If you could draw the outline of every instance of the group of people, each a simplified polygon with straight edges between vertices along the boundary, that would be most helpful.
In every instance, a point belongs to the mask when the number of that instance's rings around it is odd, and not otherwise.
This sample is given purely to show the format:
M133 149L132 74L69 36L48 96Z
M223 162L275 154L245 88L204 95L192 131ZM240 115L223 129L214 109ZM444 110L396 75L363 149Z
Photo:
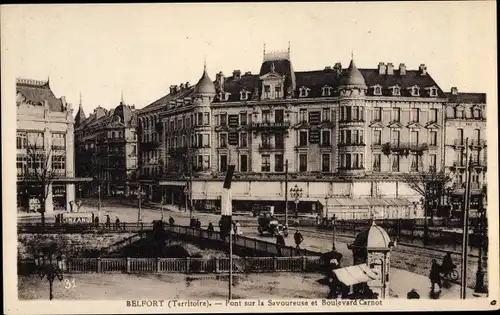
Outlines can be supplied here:
M201 221L197 218L191 218L190 221L190 227L192 228L201 229Z
M111 227L111 219L109 213L106 217L105 228L110 229ZM119 228L120 230L120 221L117 215L116 218L114 225L114 228L118 230ZM94 219L94 223L96 227L99 227L99 216L96 216Z
M447 253L443 258L442 264L437 263L436 259L433 259L429 276L431 283L431 292L435 292L435 285L437 285L439 289L437 292L440 292L442 287L442 276L446 276L453 271L456 267L452 260L450 253Z

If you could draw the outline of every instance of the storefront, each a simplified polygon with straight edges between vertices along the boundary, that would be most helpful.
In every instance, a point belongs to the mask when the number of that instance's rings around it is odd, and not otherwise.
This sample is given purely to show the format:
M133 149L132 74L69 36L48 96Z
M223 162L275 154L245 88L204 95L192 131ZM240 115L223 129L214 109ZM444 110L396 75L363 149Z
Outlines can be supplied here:
M53 184L52 186L53 206L54 210L57 211L65 211L67 206L66 205L67 200L66 191L66 185L62 184Z

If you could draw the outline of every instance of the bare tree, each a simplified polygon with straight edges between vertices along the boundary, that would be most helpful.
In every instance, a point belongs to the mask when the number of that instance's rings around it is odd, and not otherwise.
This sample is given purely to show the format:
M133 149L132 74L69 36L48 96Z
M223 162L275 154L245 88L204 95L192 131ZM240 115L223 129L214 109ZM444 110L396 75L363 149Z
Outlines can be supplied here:
M431 169L428 171L412 172L404 174L404 181L408 186L422 197L424 209L424 245L426 245L428 241L428 234L427 217L430 216L432 222L434 218L434 210L440 208L442 200L446 195L446 189L451 182L451 178L443 172Z
M57 174L52 167L52 161L53 153L51 148L44 148L41 146L34 144L28 143L26 147L26 158L27 162L23 175L24 179L23 181L29 196L34 196L39 201L40 205L39 211L41 214L41 219L42 225L45 225L45 203L52 188L52 184L57 176Z

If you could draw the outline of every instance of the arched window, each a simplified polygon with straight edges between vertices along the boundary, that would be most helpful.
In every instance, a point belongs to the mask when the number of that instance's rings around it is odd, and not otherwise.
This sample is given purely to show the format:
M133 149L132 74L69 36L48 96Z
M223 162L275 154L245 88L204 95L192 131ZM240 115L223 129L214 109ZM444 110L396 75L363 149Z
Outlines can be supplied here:
M455 110L452 106L448 106L446 109L446 112L447 118L455 118Z

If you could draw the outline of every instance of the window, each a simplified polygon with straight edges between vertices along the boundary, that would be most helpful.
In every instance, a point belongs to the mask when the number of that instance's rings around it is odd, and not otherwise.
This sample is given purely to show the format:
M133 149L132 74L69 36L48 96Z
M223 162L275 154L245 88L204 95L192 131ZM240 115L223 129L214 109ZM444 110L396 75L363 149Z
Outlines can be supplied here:
M350 169L352 168L351 159L351 154L346 154L345 156L346 160L345 167L346 169Z
M301 87L299 90L300 94L298 95L301 97L307 97L308 95L309 89L305 87Z
M240 171L243 172L247 172L248 170L248 156L246 155L240 155Z
M322 134L321 142L323 146L330 146L330 141L331 137L330 134L330 130L324 130L323 129Z
M66 170L66 163L65 155L52 155L52 162L51 160L52 166L52 170L58 175L64 175Z
M27 134L27 145L31 147L40 148L44 148L44 134L40 132L31 132Z
M348 144L348 145L352 143L351 132L351 130L346 130L346 139L345 143Z
M473 141L477 141L479 143L481 139L481 134L480 129L474 129L474 136Z
M284 135L280 133L279 134L275 134L275 147L278 149L284 149Z
M201 143L203 147L210 147L210 134L203 134L202 137L202 143Z
M328 108L323 108L322 115L322 120L323 122L327 122L331 121L331 110Z
M459 141L460 145L463 145L464 143L464 133L463 129L459 128L457 130L457 140Z
M225 114L220 114L220 123L219 121L220 125L221 126L226 126L227 124L227 114L223 113Z
M307 146L307 131L300 131L299 134L299 146Z
M395 86L392 88L392 92L393 96L400 96L401 92L400 94L400 88L399 86Z
M197 113L197 125L202 125L203 115L203 113Z
M417 108L412 108L411 111L411 121L414 122L419 122L419 109Z
M135 157L137 153L136 150L136 146L134 145L135 146L131 146L131 154L129 154L133 157Z
M394 172L399 172L400 170L400 156L398 155L393 155L393 159L392 170Z
M379 86L375 86L374 89L374 95L382 95L382 88Z
M275 123L283 123L284 121L284 110L280 109L279 110L275 110Z
M340 154L340 168L346 168L345 161L345 154Z
M283 172L284 170L283 155L279 154L276 154L275 157L275 172Z
M344 107L345 113L345 120L347 121L351 121L352 119L352 110L351 106L346 106Z
M220 172L226 172L227 170L227 155L220 155L220 160L219 158L220 162Z
M247 114L246 112L244 113L240 113L240 125L243 126L247 125L248 124L247 119Z
M17 132L16 141L17 145L17 149L22 149L27 147L27 137L26 133L22 132Z
M203 125L210 125L210 113L203 113Z
M302 124L303 123L307 122L307 109L300 109L299 116L300 114L299 119Z
M373 171L376 172L380 172L381 170L381 155L379 154L374 154L373 157Z
M380 130L374 130L373 133L373 144L376 145L381 145L381 137L382 131Z
M227 147L227 134L223 133L219 135L219 147L223 148Z
M271 148L271 136L270 134L262 133L261 135L261 139L262 147L265 148Z
M265 123L270 123L270 111L268 110L263 110L262 113L262 122Z
M322 95L323 97L328 96L332 95L331 94L331 90L332 88L328 86L326 86L322 88Z
M430 154L429 157L429 171L433 172L437 171L437 155L435 154Z
M432 123L437 123L438 117L438 109L431 109L430 112L430 117L429 122Z
M392 111L392 121L395 122L400 122L400 108L393 108Z
M244 148L248 146L248 138L247 133L240 133L240 147L243 147Z
M374 121L382 121L382 109L381 107L378 107L374 108Z
M16 164L17 172L17 176L23 176L26 168L26 156L22 155L17 155Z
M430 134L430 145L433 146L437 146L437 131L430 131L429 136Z
M415 145L418 145L419 141L419 132L417 131L411 131L410 138L411 136L411 143Z
M460 107L461 108L457 108L456 111L456 118L464 118L464 109Z
M203 169L206 170L210 169L210 155L204 155L203 158L204 159L203 162Z
M247 100L248 98L248 92L244 90L240 92L240 99L243 100Z
M275 86L275 97L277 98L281 98L282 96L282 90L281 85L277 85L279 86Z
M437 96L437 88L433 87L431 88L430 89L430 96L434 97Z
M264 98L270 98L270 85L264 85Z
M413 96L419 96L419 87L415 86L411 88L412 97Z
M419 171L419 156L415 154L412 154L411 157L411 162L410 171Z
M340 144L345 144L345 132L344 130L340 130Z
M395 145L399 145L400 141L400 131L398 130L393 130L392 133L392 143Z
M264 172L270 172L270 155L262 155L261 171Z
M300 154L299 157L299 172L307 172L307 154Z
M325 172L330 172L330 154L323 154L322 157L322 171Z

